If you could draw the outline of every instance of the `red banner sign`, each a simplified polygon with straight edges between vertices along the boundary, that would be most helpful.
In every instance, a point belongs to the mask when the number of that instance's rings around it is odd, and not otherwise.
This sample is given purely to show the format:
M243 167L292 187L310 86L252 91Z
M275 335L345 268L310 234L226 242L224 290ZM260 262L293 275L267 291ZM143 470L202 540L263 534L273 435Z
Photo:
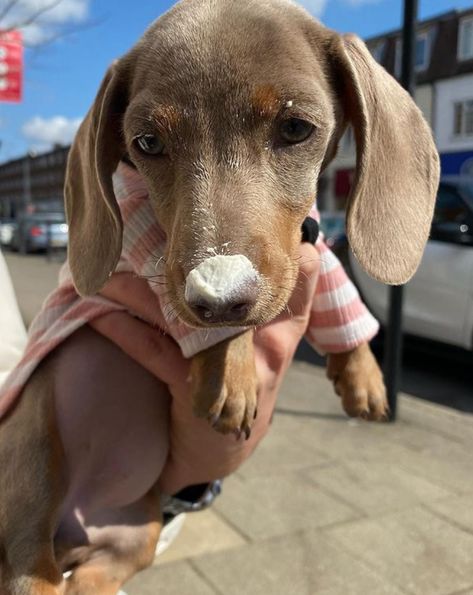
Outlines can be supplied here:
M0 101L20 102L22 98L23 51L21 32L17 31L10 31L8 32L0 32Z

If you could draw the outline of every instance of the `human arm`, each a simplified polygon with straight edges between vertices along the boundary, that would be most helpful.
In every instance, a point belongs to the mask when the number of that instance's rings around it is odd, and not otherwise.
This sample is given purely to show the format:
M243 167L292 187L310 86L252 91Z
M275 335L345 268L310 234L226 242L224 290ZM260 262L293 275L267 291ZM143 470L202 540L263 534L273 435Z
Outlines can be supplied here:
M102 292L106 297L126 305L128 310L140 315L143 319L156 322L157 328L132 316L127 312L117 312L102 317L93 322L91 326L114 342L149 371L167 384L172 395L170 418L170 455L161 477L161 488L168 493L174 493L187 485L209 481L230 474L243 463L266 433L269 427L279 387L307 325L316 282L319 260L317 251L310 244L302 244L300 248L300 273L287 309L276 319L255 332L255 355L259 387L258 396L258 414L249 440L236 440L234 436L218 434L205 420L197 418L193 413L190 395L189 361L183 358L177 345L166 333L166 324L160 313L157 300L147 283L128 274L114 276Z

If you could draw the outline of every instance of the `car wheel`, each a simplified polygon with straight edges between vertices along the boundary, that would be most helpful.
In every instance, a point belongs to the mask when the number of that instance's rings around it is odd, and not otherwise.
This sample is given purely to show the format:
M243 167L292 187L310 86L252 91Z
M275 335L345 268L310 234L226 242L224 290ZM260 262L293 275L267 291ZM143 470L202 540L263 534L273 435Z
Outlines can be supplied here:
M19 242L19 250L20 254L25 255L26 255L28 251L28 247L26 238L22 237Z

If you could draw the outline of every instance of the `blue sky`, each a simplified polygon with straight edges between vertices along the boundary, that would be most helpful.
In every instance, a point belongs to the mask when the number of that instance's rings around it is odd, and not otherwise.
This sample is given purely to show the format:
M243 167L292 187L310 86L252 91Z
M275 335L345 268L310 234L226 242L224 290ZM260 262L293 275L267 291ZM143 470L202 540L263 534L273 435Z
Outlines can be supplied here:
M69 142L78 124L90 105L107 66L115 58L127 51L150 23L174 3L170 0L63 0L51 14L46 13L40 23L24 33L31 42L54 36L56 31L66 28L78 29L74 33L37 49L29 49L26 53L24 100L20 105L0 103L0 162L19 156L28 150L47 150L53 141ZM300 2L328 26L342 32L354 32L365 38L400 27L402 16L402 0L304 0ZM419 0L421 19L456 8L461 9L473 7L473 0ZM50 0L19 0L19 10L29 4L37 6L50 4ZM10 14L10 19L19 18L21 14ZM2 7L8 0L0 0L0 12Z

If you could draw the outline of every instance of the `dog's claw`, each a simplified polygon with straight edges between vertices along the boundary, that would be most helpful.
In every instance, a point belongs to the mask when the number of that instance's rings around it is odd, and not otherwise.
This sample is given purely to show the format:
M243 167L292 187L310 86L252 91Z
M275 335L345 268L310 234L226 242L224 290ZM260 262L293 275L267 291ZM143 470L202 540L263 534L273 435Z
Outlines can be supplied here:
M249 439L251 435L251 428L247 426L244 430L245 436L245 440L249 440Z

